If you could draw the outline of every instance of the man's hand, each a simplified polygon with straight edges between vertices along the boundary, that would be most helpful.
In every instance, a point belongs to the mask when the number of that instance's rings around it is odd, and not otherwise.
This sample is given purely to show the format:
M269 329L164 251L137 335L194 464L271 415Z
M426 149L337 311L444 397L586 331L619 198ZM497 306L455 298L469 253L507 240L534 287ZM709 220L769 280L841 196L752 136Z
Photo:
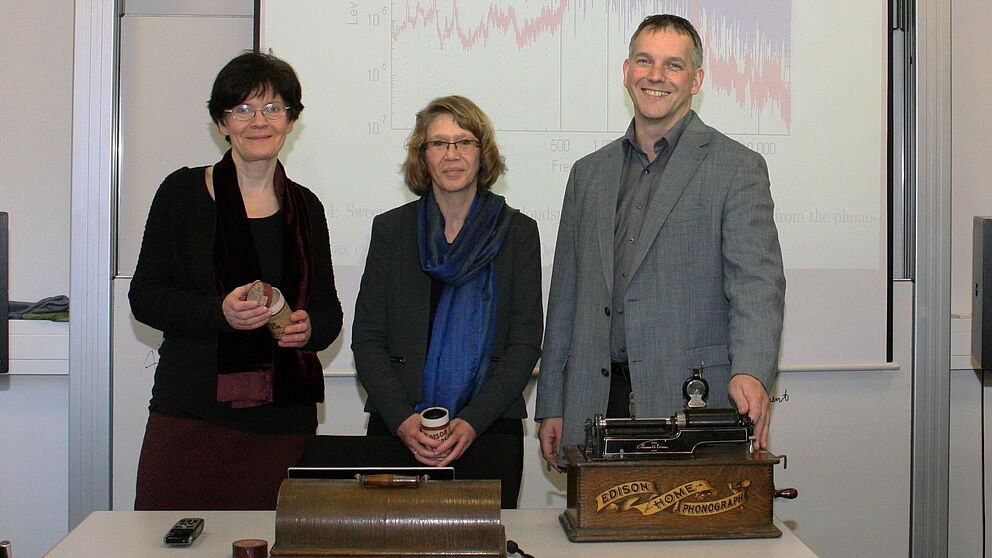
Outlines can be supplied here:
M561 473L564 469L558 465L558 457L560 449L563 429L563 419L560 417L548 417L541 420L538 434L542 453L548 465Z
M748 416L754 424L755 445L757 449L767 449L767 436L770 419L768 394L761 382L754 377L747 374L737 374L731 378L728 387L729 394L736 405L739 413Z

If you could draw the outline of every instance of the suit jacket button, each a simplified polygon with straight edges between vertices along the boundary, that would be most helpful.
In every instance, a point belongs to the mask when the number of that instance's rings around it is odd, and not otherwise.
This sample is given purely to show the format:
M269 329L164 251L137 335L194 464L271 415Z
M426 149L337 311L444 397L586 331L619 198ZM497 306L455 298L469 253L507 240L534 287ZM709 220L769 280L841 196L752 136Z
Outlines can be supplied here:
M609 307L606 307L605 306L604 311L607 316L609 316L611 315L611 311Z
M604 376L608 376L610 375L610 371L606 368L602 368L601 370L601 374Z

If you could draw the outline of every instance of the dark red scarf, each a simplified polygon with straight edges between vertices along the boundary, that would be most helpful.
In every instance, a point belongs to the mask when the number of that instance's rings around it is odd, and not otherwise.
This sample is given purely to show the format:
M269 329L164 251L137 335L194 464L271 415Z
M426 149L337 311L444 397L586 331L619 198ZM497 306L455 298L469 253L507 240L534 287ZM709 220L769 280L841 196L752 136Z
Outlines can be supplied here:
M253 407L269 403L282 404L314 403L324 401L322 366L314 352L279 347L265 326L252 330L219 333L217 401L230 402L234 408ZM215 231L214 272L218 294L225 296L236 287L261 279L261 269L238 181L237 172L230 149L213 168L213 183L217 214ZM275 191L282 215L283 233L282 276L278 286L292 310L308 308L313 264L311 248L310 219L302 188L287 178L282 164L277 162L274 178Z

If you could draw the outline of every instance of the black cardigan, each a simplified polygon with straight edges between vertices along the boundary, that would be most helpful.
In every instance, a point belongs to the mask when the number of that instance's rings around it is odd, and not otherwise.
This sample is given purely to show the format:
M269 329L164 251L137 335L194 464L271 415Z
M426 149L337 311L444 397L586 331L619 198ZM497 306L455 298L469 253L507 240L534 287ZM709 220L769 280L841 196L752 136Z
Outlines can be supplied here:
M244 409L232 409L229 404L216 402L217 333L232 330L223 316L221 306L223 297L216 292L213 267L213 254L215 227L215 205L206 188L204 167L189 168L183 167L167 177L157 192L149 213L137 265L129 293L132 312L137 320L164 332L150 405L151 412L202 419L231 428L257 432L286 433L314 433L317 425L316 405L268 405ZM327 225L323 206L313 193L304 189L311 225L314 277L308 312L313 333L304 350L318 351L327 347L340 333L343 317L334 282Z
M430 319L431 279L421 269L417 238L417 200L380 215L374 218L368 256L356 304L352 347L359 379L368 395L365 411L379 413L394 433L420 400L424 364L427 354ZM481 434L498 418L526 418L527 412L522 395L539 357L543 327L542 286L539 237L536 221L518 212L513 218L508 235L496 258L498 301L492 357L494 361L487 381L479 393L458 415Z

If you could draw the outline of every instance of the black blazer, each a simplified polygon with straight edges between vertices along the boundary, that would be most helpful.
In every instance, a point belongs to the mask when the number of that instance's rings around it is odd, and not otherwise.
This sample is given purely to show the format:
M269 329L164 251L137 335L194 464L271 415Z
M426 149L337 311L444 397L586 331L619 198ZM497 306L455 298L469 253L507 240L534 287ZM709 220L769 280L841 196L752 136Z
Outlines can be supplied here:
M422 376L427 352L430 317L431 278L421 270L417 238L417 200L379 215L373 221L370 245L356 305L351 345L359 379L368 394L365 411L379 413L394 433L400 424L414 412L413 408L421 399ZM497 274L497 309L491 367L487 381L478 394L457 416L469 423L480 436L498 417L525 419L527 413L522 393L530 378L539 355L543 328L542 285L539 236L536 221L519 212L513 217L507 237L495 259Z

